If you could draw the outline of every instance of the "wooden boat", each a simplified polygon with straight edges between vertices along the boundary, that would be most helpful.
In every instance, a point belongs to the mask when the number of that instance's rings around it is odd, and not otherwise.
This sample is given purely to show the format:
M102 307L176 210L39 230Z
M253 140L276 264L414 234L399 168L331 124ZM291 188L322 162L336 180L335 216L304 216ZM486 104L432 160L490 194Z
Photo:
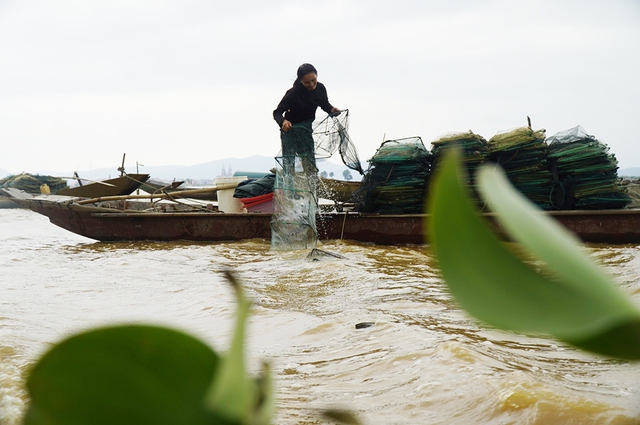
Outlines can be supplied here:
M256 238L271 239L271 213L220 213L207 208L182 210L180 204L151 205L146 202L136 206L135 202L124 200L106 201L88 204L70 197L51 195L32 195L13 189L3 189L13 200L49 218L50 222L73 233L100 241L141 241L145 240L162 241L184 240L197 241L236 241ZM349 240L389 245L400 244L425 244L424 224L429 218L426 214L383 215L352 212L331 212L318 215L317 223L318 237L322 240ZM607 243L611 244L640 243L640 209L622 209L618 210L571 211L540 212L552 216L585 242ZM485 216L500 231L489 212Z
M0 179L0 188L15 188L32 194L49 193L68 188L67 181L65 178L46 175L23 173L15 175L10 175L4 178ZM8 196L0 194L0 209L11 208L25 208L16 203Z
M328 178L320 177L320 183L318 187L318 195L324 198L333 200L337 202L349 202L350 200L351 194L361 186L361 182L357 181L337 180Z
M164 191L170 192L180 190L179 188L185 181L174 181L170 183L165 183L149 179L141 184L139 188L144 191L151 194L156 193L161 193Z
M0 194L0 209L17 208L25 208L25 207L13 201L11 197L4 195Z
M210 201L217 201L217 193L204 191L205 187L182 187L183 181L174 181L170 183L166 183L155 181L150 179L142 184L138 189L150 194L163 194L163 193L171 195L173 193L191 191L192 194L180 196L183 198L187 197L189 198Z
M106 196L127 195L131 194L150 178L150 174L124 174L116 178L84 184L76 187L60 190L55 193L58 195L77 197L94 198Z

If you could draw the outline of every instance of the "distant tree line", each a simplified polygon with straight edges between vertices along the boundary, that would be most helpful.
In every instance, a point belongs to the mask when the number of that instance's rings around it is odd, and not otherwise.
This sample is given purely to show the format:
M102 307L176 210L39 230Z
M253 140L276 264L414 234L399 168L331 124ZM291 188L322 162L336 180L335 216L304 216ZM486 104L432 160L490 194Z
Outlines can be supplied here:
M344 179L350 182L353 178L352 174L351 174L350 170L346 169L345 169L342 174ZM327 171L320 171L320 176L324 178L334 178L334 174L333 172L327 173Z

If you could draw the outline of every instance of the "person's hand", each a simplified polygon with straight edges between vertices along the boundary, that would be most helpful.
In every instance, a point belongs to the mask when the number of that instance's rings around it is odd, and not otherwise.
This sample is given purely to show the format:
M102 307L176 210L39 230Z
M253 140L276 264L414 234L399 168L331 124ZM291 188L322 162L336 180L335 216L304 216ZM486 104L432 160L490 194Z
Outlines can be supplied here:
M282 124L281 128L283 132L287 132L291 129L292 125L293 124L289 121L285 119Z
M329 115L334 117L340 114L341 110L339 108L333 107Z

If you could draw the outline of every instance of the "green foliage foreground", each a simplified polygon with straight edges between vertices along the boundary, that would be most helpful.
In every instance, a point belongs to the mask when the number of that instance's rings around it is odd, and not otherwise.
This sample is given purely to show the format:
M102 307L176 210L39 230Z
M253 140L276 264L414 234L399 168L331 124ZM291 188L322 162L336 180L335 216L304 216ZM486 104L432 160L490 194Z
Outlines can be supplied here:
M610 277L589 258L580 245L580 241L554 220L547 216L512 187L504 174L497 166L485 165L478 170L477 180L481 194L510 238L530 253L532 257L544 263L545 271L543 275L514 255L477 213L465 188L459 153L453 151L441 164L432 186L429 210L431 217L425 225L428 230L432 251L437 259L442 275L452 294L461 307L483 322L502 329L528 333L544 333L582 349L609 356L625 359L640 359L640 312L620 290Z
M41 358L30 373L27 382L31 403L25 418L25 425L124 424L182 425L213 424L241 424L262 425L270 423L274 402L269 370L265 364L262 377L252 378L246 373L244 357L244 332L250 306L234 276L227 272L227 278L236 290L238 307L236 325L230 349L224 356L218 354L202 342L181 332L160 327L137 325L112 327L93 330L74 336L56 345Z
M429 228L430 242L445 281L457 302L471 314L490 325L519 332L545 333L580 348L609 356L630 359L640 359L640 312L580 247L580 242L513 189L497 167L483 166L478 175L479 189L510 236L546 265L544 276L515 256L478 215L465 188L459 155L453 151L440 165L431 190ZM102 328L79 334L57 344L38 361L28 377L27 386L31 400L25 419L25 425L148 424L159 425L228 424L261 425L270 423L274 405L270 371L265 363L261 377L251 377L246 373L244 351L245 327L250 305L234 275L225 273L237 294L238 312L231 347L225 355L218 354L202 342L181 332L159 327L136 325ZM342 423L357 424L359 420L349 412L327 411L325 417Z

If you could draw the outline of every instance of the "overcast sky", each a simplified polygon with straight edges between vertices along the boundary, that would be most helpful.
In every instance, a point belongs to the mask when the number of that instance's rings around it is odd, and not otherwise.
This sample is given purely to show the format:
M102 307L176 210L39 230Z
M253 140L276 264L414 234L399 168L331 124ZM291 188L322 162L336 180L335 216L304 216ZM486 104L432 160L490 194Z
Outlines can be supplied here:
M305 61L314 64L334 106L350 110L350 133L363 161L370 158L383 140L420 136L426 145L445 133L472 130L488 139L496 133L526 125L527 114L535 128L545 128L548 135L579 125L611 148L622 168L640 166L640 0L422 0L262 1L172 0L46 1L0 0L0 167L12 173L55 171L67 172L119 166L123 153L127 153L127 171L134 171L136 161L146 166L191 165L229 157L276 156L280 148L279 131L271 113L294 80L297 67Z

